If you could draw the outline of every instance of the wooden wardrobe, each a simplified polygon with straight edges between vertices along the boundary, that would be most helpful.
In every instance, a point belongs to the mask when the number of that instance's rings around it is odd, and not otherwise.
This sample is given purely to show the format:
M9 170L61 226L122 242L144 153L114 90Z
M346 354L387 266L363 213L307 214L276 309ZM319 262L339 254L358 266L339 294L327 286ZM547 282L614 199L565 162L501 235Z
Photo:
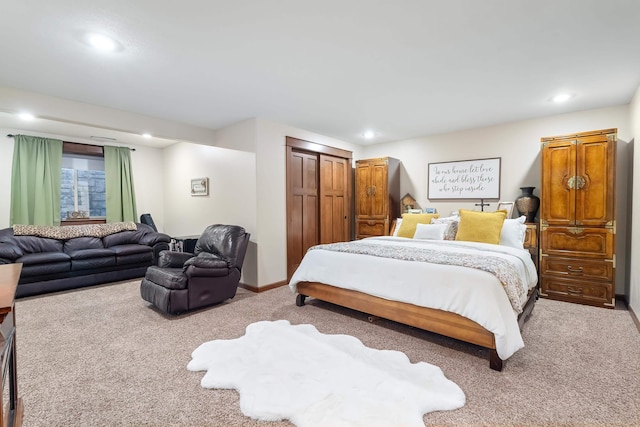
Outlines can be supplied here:
M331 243L351 240L352 196L352 152L291 137L286 137L286 169L287 191L286 195L287 211L287 280L289 280L309 247L319 244Z
M615 202L615 181L617 129L608 129L558 136L541 138L541 151L540 268L540 296L571 302L611 308L615 306L616 231Z
M355 216L356 239L375 236L389 235L391 222L399 215L400 197L400 161L390 157L356 160L355 179Z

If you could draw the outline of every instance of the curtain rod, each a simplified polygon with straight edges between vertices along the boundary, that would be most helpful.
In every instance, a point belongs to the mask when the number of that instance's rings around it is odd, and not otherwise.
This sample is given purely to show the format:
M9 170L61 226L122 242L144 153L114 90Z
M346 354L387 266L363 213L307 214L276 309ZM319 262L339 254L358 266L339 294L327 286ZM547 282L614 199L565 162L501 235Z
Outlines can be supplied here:
M86 144L73 142L67 141L62 141L64 142L76 144L89 145L95 145L93 144ZM12 134L11 134L7 134L6 136L10 138L12 138L16 136ZM132 151L136 151L136 149L134 148L126 147L128 148Z

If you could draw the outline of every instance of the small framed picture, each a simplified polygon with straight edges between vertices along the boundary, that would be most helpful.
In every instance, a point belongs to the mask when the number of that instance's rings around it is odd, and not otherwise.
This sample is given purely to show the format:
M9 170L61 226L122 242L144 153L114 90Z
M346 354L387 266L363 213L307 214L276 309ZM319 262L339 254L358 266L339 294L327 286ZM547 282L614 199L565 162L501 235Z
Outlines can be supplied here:
M200 178L191 179L191 196L209 196L209 177L204 177Z
M512 218L513 210L514 206L514 202L498 202L497 209L495 210L506 210L507 212L506 218L508 219Z

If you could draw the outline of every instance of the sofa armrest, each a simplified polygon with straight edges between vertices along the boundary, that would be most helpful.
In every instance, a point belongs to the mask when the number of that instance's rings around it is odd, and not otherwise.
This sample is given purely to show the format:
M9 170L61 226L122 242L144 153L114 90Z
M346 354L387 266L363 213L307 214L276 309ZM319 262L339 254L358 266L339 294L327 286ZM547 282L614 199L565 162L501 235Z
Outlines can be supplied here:
M158 263L158 267L169 268L179 268L184 266L185 262L195 256L191 253L187 252L178 252L166 250L160 252Z
M168 244L171 240L170 236L166 234L157 232L151 232L146 234L141 237L139 243L144 245L153 246L159 243L166 243Z
M23 251L17 246L13 244L6 242L2 242L0 245L0 258L2 258L13 262L19 258L24 255Z

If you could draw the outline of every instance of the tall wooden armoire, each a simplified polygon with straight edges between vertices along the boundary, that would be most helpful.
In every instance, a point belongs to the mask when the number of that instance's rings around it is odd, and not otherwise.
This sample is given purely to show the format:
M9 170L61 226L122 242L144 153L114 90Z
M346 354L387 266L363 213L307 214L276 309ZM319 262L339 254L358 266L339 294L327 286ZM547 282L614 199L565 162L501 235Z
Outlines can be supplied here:
M392 221L398 216L400 201L400 161L390 157L383 157L356 161L355 180L355 216L356 240L367 237L388 235Z
M541 166L540 253L540 294L544 297L571 302L611 308L615 306L616 231L615 208L615 177L617 128L558 136L541 138L542 147Z

